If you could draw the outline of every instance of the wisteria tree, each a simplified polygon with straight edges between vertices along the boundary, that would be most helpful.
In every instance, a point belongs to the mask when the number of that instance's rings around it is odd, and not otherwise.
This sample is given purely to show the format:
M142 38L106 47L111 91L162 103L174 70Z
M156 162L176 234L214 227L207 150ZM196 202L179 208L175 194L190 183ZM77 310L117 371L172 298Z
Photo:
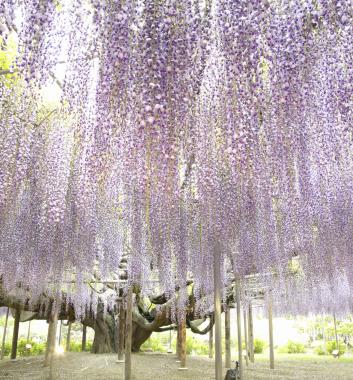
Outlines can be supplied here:
M352 111L353 56L352 9L350 0L204 0L118 0L108 1L86 0L3 0L0 5L1 54L7 54L10 64L0 63L0 271L2 291L6 294L18 291L29 308L43 301L43 293L59 309L73 309L76 318L84 319L98 312L98 295L94 295L85 284L98 269L102 280L109 280L118 269L123 255L128 255L127 278L119 290L124 294L130 286L138 287L140 297L151 295L154 285L150 280L154 273L158 273L158 290L170 301L178 288L177 306L168 311L169 324L188 312L189 297L184 284L192 277L196 315L207 315L214 302L206 296L213 293L213 265L215 257L220 257L222 265L222 282L225 288L229 281L227 268L231 267L233 276L241 280L251 273L275 273L267 285L273 292L287 290L284 302L276 306L278 311L287 310L289 298L293 313L347 311L352 310L353 271L351 233L353 228L352 207L353 160ZM300 280L287 276L289 262L299 255L301 269ZM55 88L60 92L60 100L53 109L43 108L44 98ZM102 310L115 310L116 298L107 296ZM7 53L12 39L17 47L12 58Z

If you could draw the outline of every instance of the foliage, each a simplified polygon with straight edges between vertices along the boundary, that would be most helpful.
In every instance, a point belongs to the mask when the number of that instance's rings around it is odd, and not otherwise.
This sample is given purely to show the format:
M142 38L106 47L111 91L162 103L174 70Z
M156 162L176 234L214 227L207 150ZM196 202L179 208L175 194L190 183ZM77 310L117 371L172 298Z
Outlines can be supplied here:
M28 349L26 348L27 340L25 339L19 339L17 349L17 354L22 357L27 356L31 356L40 355L44 353L46 349L46 343L44 342L39 343L32 340L28 342L32 347ZM80 342L70 341L70 352L81 352L82 344ZM6 341L5 345L4 356L9 356L11 352L11 343ZM92 346L92 342L88 341L86 344L86 350L87 352L91 351ZM65 347L67 342L63 341L62 345Z
M280 347L278 351L281 353L295 354L304 353L306 352L305 347L302 343L296 342L290 340L290 341L287 342L287 344L281 347Z
M314 339L321 340L326 336L327 337L334 338L335 334L333 317L329 316L321 316L314 319L314 320L309 322L306 332L310 334ZM337 320L337 332L338 336L349 337L353 336L353 323L349 317L347 320Z
M5 44L0 36L0 70L16 70L15 64L15 60L17 52L17 43L13 35L10 35ZM17 74L10 73L0 76L0 81L5 79L5 85L9 86L16 80Z
M260 339L256 338L254 340L254 352L255 354L259 354L263 353L264 350L266 346L266 342Z
M151 350L154 352L162 352L162 353L166 352L166 348L163 344L161 340L158 336L151 336L146 342L145 341L141 347L141 349L142 351L147 350Z
M70 352L81 352L82 350L82 344L83 343L79 342L70 341ZM66 342L64 346L65 348L66 346ZM87 351L87 346L86 349Z
M82 352L82 342L80 341L76 341L71 339L70 342L70 347L69 351L72 352ZM92 347L93 342L91 341L87 341L86 344L85 352L90 352ZM62 343L62 346L66 348L66 340L64 339Z
M348 321L346 322L342 322L339 324L338 331L337 329L338 334L342 335L353 336L353 323Z
M31 346L30 348L26 348L27 342L27 340L25 339L20 339L18 343L17 350L19 356L26 356L39 355L44 353L46 348L46 344L45 342L41 343L37 343L37 342L31 340L28 342Z
M159 352L166 353L169 346L169 336L160 334L162 335L151 336L141 347L141 350L151 350L154 352ZM198 339L193 336L187 335L186 340L186 352L189 356L191 354L200 355L208 355L208 343L199 339ZM172 342L172 348L175 353L176 350L176 338L174 338Z
M87 342L86 341L86 346L85 350L86 352L90 352L91 351L93 342L91 341Z
M11 344L9 342L5 342L4 351L4 357L9 356L11 352ZM0 353L1 351L1 346L0 348Z
M337 345L335 341L329 341L327 342L326 343L326 349L329 354L332 354L333 351L337 349ZM344 343L340 343L340 341L338 345L339 355L340 355L344 354L346 350L346 347Z
M14 320L11 318L9 318L7 324L7 329L8 329L13 326ZM5 321L6 317L4 316L0 318L0 327L4 327L5 325Z
M186 348L187 354L189 354L193 353L197 355L207 355L208 353L208 344L202 341L191 336L187 336L186 343Z
M326 352L324 346L320 345L321 346L317 346L315 349L316 354L320 355L321 356L326 354Z

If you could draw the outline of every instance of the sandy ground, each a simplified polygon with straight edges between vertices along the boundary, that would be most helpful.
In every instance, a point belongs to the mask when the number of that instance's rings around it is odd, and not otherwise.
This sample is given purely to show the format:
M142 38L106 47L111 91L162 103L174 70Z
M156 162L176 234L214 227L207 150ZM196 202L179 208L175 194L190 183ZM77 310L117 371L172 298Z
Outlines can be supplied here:
M245 380L285 379L310 380L316 379L325 380L353 380L353 363L349 363L338 360L302 360L296 359L292 360L282 359L277 360L275 370L268 370L268 361L260 360L246 368ZM142 353L133 355L133 380L177 380L181 379L200 380L207 380L214 379L214 363L212 359L201 357L188 357L187 364L189 370L179 371L174 355ZM78 380L113 380L123 379L124 364L116 363L116 355L95 355L87 353L67 353L55 358L53 379ZM43 357L32 357L13 361L8 360L0 363L0 379L33 380L41 380L48 379L49 370L43 368Z

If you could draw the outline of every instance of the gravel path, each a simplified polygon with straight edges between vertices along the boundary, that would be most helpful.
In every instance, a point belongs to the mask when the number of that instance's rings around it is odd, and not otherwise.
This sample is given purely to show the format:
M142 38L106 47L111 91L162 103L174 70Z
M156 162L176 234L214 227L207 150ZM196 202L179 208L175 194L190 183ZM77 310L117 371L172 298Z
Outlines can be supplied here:
M264 380L269 379L282 380L286 379L307 380L317 379L322 380L353 380L353 363L347 363L339 361L325 360L300 361L296 360L280 360L276 362L276 369L272 371L267 368L268 363L260 360L246 369L245 380ZM187 362L188 370L180 371L173 355L145 353L133 354L133 380L140 380L209 380L214 379L214 373L213 360L203 357L188 357ZM61 356L56 357L54 363L53 380L114 380L123 379L124 365L116 362L116 355L95 355L87 353L67 353ZM49 370L43 367L43 357L32 357L13 361L8 360L0 363L0 380L45 380L49 378Z

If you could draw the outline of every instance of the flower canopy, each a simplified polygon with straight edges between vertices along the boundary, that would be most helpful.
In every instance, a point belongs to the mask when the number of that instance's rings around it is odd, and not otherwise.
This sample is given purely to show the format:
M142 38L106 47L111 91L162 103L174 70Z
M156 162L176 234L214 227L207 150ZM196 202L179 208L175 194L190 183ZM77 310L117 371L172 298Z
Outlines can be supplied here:
M328 310L327 300L334 295L337 308L352 306L353 276L353 157L352 112L353 56L352 5L350 0L66 0L2 0L0 7L2 50L6 52L12 38L17 40L17 53L9 68L0 67L0 151L0 271L3 288L12 289L19 284L30 289L32 303L44 292L63 290L77 307L84 307L92 301L84 283L94 272L104 279L117 272L122 254L128 254L128 279L147 290L152 273L158 272L159 287L169 295L192 278L197 296L213 292L213 255L220 255L224 264L223 283L228 282L227 267L239 278L255 273L273 273L273 287L282 290L287 286L287 295L304 293L302 306L293 303L293 311ZM293 258L299 258L300 286L288 275ZM60 101L53 104L45 100L49 93L60 90Z

